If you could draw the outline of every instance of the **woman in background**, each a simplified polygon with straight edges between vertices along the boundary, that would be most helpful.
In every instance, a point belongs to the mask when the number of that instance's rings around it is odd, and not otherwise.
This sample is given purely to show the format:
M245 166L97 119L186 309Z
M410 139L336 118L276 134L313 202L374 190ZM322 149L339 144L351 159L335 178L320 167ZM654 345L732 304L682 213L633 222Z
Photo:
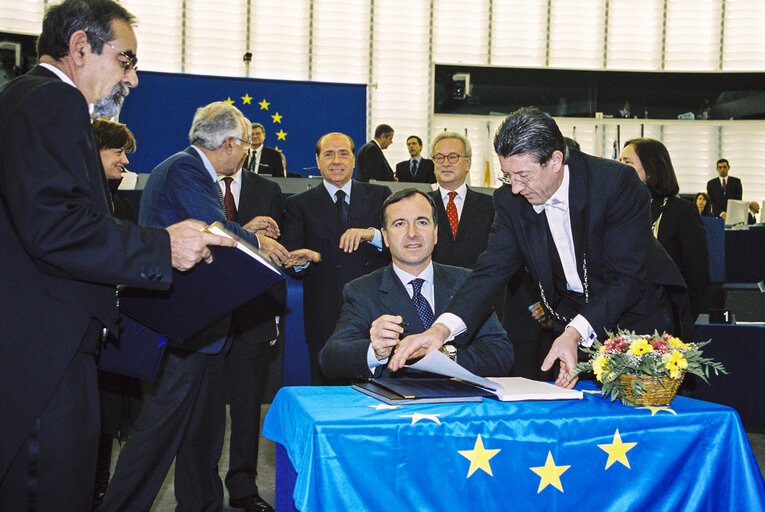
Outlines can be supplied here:
M707 309L707 296L710 278L708 249L705 229L697 207L685 200L678 197L679 187L671 159L665 146L658 140L643 138L628 140L624 146L620 160L634 168L651 193L651 219L653 232L678 267L688 287L691 303L691 311L694 319Z
M93 506L94 510L102 503L108 483L113 441L116 437L120 442L127 439L141 406L141 386L140 379L98 371L101 414L101 433L97 463L95 488ZM137 221L129 201L117 192L125 167L129 162L127 154L136 150L136 144L134 136L124 124L98 118L92 124L102 163L110 187L115 217L125 220Z
M711 216L711 208L710 199L707 193L703 192L700 192L696 194L694 201L698 209L699 213L701 217L707 216L707 217Z

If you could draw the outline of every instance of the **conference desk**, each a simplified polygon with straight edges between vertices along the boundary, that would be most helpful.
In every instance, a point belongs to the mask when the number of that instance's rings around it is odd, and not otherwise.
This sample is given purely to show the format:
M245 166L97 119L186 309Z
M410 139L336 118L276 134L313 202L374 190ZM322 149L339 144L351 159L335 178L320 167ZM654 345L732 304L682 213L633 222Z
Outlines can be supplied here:
M277 443L276 510L327 511L423 511L470 510L491 511L650 510L765 511L765 485L736 411L724 406L678 396L668 408L631 408L586 392L584 400L504 403L489 399L479 403L424 404L391 407L347 387L289 387L280 389L265 418L263 435ZM579 389L594 390L593 383L579 383Z

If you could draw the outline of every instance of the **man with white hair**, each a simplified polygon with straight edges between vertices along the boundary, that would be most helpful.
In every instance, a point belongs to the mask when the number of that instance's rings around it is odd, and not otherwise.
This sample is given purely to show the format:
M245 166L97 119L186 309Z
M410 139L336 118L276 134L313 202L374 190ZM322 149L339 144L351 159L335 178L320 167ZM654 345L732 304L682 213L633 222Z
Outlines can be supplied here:
M225 425L225 407L223 358L231 343L230 329L231 319L229 314L180 345L170 342L156 381L146 386L143 406L131 436L123 448L100 510L115 511L149 510L175 457L175 491L179 510L213 510L221 508L223 496L217 465L221 454ZM274 227L254 221L242 227L235 222L226 220L227 201L218 187L218 178L231 176L240 169L249 147L249 124L238 109L223 102L215 102L197 110L189 135L191 146L165 160L153 170L142 195L139 223L146 225L162 226L175 222L175 218L191 216L208 224L219 220L235 235L259 247L269 256L281 262L287 262L288 254L279 243L264 234Z

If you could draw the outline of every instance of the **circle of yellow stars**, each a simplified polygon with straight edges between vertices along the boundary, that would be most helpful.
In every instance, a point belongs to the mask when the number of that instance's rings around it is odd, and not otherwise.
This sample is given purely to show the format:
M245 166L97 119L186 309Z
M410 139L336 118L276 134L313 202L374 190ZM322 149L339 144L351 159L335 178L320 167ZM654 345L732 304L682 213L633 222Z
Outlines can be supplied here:
M271 114L272 124L281 124L283 116L278 111L273 114ZM259 102L257 104L261 110L269 111L270 103L264 98ZM252 100L255 99L245 92L245 96L241 96L242 104L247 104L252 105ZM277 133L276 131L277 140L286 140L288 133L281 128ZM237 102L229 96L224 102L233 105ZM273 148L280 152L282 151L277 145Z

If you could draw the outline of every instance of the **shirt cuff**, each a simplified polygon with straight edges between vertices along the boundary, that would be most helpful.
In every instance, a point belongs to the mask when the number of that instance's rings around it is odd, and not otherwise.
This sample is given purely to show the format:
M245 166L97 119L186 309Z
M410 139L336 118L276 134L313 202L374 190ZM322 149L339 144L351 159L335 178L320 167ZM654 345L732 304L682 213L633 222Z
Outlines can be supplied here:
M587 320L581 315L577 315L566 327L572 327L577 330L580 335L580 340L579 344L583 347L590 347L596 338L596 334Z
M370 227L367 229L371 229L374 231L374 235L372 240L367 243L369 243L376 247L379 251L382 251L382 238L380 230L376 228Z
M443 313L436 319L434 323L441 323L450 329L451 335L443 342L445 343L453 340L457 336L465 332L467 328L463 320L453 313Z
M374 352L371 342L369 343L367 354L367 363L371 373L374 373L375 368L387 364L389 357L382 360L378 360Z

